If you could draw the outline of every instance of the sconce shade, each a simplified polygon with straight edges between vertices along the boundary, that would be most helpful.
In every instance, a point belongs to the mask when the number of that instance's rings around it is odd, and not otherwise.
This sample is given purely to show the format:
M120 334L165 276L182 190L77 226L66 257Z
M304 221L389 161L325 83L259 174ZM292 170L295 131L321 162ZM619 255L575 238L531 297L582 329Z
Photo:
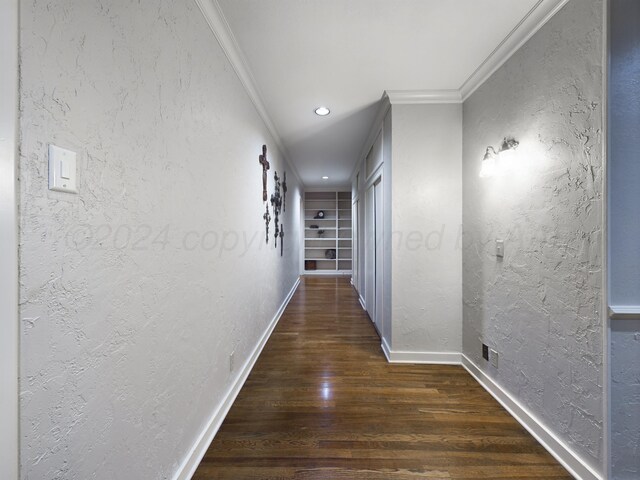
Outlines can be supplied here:
M507 171L512 170L515 157L516 150L519 144L519 142L512 138L505 138L502 144L498 153L502 167Z
M481 165L480 177L485 178L500 175L500 176L512 170L515 163L515 155L519 142L512 138L507 138L505 137L498 152L491 146L488 146Z
M496 174L497 168L495 154L495 150L490 145L486 150L482 163L480 173L480 178L486 178L494 176Z

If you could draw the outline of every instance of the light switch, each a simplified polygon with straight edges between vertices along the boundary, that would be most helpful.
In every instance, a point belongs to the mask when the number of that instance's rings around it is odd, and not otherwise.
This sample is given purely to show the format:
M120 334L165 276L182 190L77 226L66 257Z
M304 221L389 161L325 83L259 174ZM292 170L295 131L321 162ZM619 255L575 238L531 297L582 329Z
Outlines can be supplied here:
M49 174L49 190L71 193L77 193L76 154L75 152L50 144L48 152Z
M505 257L504 256L504 240L499 239L497 240L496 241L496 257L501 258Z
M71 174L70 171L70 163L69 161L61 160L60 163L60 174L61 178L66 179L70 179Z

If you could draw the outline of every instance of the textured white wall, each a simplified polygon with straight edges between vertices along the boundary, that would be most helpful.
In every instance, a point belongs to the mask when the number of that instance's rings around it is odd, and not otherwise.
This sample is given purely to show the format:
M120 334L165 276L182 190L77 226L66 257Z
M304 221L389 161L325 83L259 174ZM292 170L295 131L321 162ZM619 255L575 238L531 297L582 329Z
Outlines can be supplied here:
M634 0L611 0L610 29L609 115L608 119L609 147L608 172L609 192L609 300L611 305L626 306L640 306L640 219L638 212L640 201L640 137L640 55L640 3ZM640 479L640 320L611 320L611 382L612 478L616 480Z
M390 246L392 253L392 350L424 352L461 352L462 252L459 237L462 220L462 107L458 104L436 105L392 105L392 237Z
M572 0L464 103L463 118L464 187L463 210L464 238L463 269L463 352L494 380L517 399L598 471L602 470L603 401L602 246L603 221L602 212L603 173L602 164L602 42L603 0ZM521 141L515 173L499 178L479 178L480 164L487 145L496 145L509 134ZM499 369L492 368L481 358L481 344L483 340L500 353ZM504 238L506 254L502 262L495 257L496 238Z
M281 174L286 168L264 126L194 2L150 0L144 2L63 0L21 3L21 130L20 195L21 435L21 466L23 479L170 479L227 391L297 277L299 253L299 187L289 170L285 257L281 258L272 241L265 247L261 177L257 157L264 142L271 148L270 190L274 168ZM46 147L49 142L78 150L79 195L48 192ZM235 351L235 371L229 372L229 355Z

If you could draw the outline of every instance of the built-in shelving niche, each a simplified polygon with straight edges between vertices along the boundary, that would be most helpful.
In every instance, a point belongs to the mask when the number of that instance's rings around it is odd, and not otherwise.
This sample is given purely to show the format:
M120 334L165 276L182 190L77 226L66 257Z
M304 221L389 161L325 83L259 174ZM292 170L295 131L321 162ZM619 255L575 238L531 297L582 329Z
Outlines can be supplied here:
M350 274L352 270L352 209L351 192L306 192L304 199L304 274L325 274L329 273ZM327 258L329 250L335 250L335 259ZM317 218L320 211L324 213L324 218ZM311 268L310 262L315 262L315 269Z

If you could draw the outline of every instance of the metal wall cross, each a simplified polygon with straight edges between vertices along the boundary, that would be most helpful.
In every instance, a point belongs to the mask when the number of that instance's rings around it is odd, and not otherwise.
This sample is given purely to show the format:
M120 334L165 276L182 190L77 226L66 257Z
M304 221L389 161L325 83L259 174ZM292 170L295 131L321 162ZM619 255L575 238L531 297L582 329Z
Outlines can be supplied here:
M270 165L267 159L267 146L263 144L262 149L262 155L259 156L259 162L262 166L263 192L263 201L267 201L268 197L267 190L267 172L270 168Z

